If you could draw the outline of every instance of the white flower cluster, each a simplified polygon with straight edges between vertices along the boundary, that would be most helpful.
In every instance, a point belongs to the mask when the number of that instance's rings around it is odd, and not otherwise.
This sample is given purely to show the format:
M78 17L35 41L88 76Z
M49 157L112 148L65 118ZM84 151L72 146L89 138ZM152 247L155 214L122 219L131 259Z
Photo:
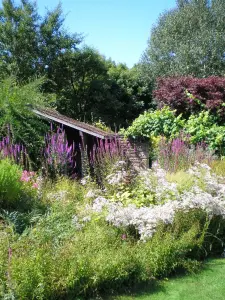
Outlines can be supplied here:
M123 183L124 179L126 178L127 174L125 167L126 167L126 162L124 161L117 161L114 166L111 174L106 177L106 179L109 184L114 186L119 184Z
M97 196L97 191L96 191L92 189L91 189L86 193L85 197L88 198L93 198Z
M133 204L125 207L119 202L112 202L103 197L99 197L94 200L92 205L87 206L87 210L97 213L104 213L105 219L113 225L117 227L121 227L134 226L140 235L141 240L145 240L151 238L155 231L159 222L163 222L165 224L171 224L173 223L176 212L181 211L187 212L193 209L203 209L210 217L215 216L221 216L225 219L225 187L224 178L222 178L210 173L210 168L206 165L198 165L187 171L195 177L204 180L205 187L204 190L195 185L188 191L178 192L176 185L167 181L165 177L165 173L162 169L156 168L152 170L143 172L141 175L145 184L149 189L151 191L155 191L160 204L162 199L167 200L164 204L154 205L138 208ZM154 174L154 175L157 180L155 184L150 175ZM167 192L168 198L165 197Z
M53 193L48 193L47 195L47 199L49 200L53 200L60 201L65 200L68 194L68 191L66 190L60 190L60 191Z
M209 166L205 164L201 164L197 163L196 165L187 171L196 177L201 178L204 182L205 187L204 188L205 191L210 194L216 198L224 199L225 195L225 178L223 177L218 176L210 172L211 170Z
M107 181L110 185L117 185L123 182L125 177L127 176L127 172L123 170L118 170L118 171L114 173L109 175L106 177Z
M159 205L155 206L138 208L134 205L129 205L126 207L120 207L113 211L111 211L109 207L108 214L105 219L112 224L117 227L121 227L134 226L140 235L140 240L145 240L152 237L153 234L156 230L157 225L161 221L166 224L172 224L176 210L175 209L175 205L176 205L175 201L170 201L163 205Z
M141 171L139 175L140 179L140 181L144 184L146 189L150 192L155 195L155 199L158 204L171 200L174 200L179 198L179 193L177 189L177 184L175 183L171 183L166 180L166 171L160 168L159 168L157 164L155 164L152 169L148 170Z
M86 205L86 211L88 211L96 213L102 213L104 210L105 209L112 211L110 212L114 212L119 208L123 208L123 206L121 202L112 202L101 196L99 196L94 200L92 205Z
M90 180L90 176L88 175L86 176L80 180L81 185L85 186L88 182Z
M80 224L78 217L75 215L73 215L72 220L72 224L77 230L81 230L84 226L81 222Z
M177 183L168 182L166 178L166 171L160 168L155 164L151 170L144 171L140 173L140 177L142 182L144 183L146 188L150 191L155 194L156 202L160 204L166 201L173 200L180 200L181 196L177 188ZM195 163L197 164L191 168L186 172L192 175L195 183L194 187L198 189L198 180L201 179L204 184L204 191L205 191L214 196L221 196L225 195L225 178L214 175L216 174L211 174L211 168L206 164Z

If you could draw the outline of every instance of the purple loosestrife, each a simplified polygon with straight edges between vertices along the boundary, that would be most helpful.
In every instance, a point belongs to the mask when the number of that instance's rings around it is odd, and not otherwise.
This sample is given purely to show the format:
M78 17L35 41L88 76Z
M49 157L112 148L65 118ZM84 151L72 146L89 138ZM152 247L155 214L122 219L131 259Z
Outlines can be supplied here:
M127 147L122 147L120 143L119 139L114 138L115 139L105 140L105 142L101 141L103 140L97 141L97 145L94 145L92 150L91 152L91 156L93 163L98 162L104 161L102 160L107 160L111 161L120 160L124 159L126 155L126 151L129 149L130 145L125 146Z
M13 144L10 138L10 136L6 136L5 138L4 136L0 142L0 158L8 158L18 164L23 166L27 168L29 167L29 163L28 156L26 149L23 145L19 144Z
M45 136L44 161L45 167L48 173L53 176L60 175L69 175L69 173L74 171L75 167L75 162L74 153L75 145L74 143L70 145L67 140L65 132L62 128L58 127L56 132L53 132L51 124L51 131Z
M184 170L188 168L196 162L205 162L209 163L213 158L213 153L209 151L208 147L204 142L200 143L195 146L190 144L188 137L184 137L180 138L177 138L167 142L166 138L162 138L159 144L158 160L160 165L166 170L170 172L176 172L179 170L184 169Z
M97 141L97 143L93 148L91 152L91 160L90 160L92 168L93 174L94 174L96 178L98 183L102 186L104 186L104 182L109 174L115 166L118 161L126 161L127 163L127 153L129 150L130 145L129 144L125 145L122 145L122 144L118 138L112 138L114 139L109 139L104 141L104 142L101 140Z

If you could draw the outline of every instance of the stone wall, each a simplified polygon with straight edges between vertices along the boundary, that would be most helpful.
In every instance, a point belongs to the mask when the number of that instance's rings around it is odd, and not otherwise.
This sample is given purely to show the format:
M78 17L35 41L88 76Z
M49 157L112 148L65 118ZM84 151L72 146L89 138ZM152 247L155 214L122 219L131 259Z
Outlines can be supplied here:
M124 140L123 138L120 138L120 143L122 148L126 151L128 158L133 165L135 169L144 169L149 168L149 141L139 141L131 139Z

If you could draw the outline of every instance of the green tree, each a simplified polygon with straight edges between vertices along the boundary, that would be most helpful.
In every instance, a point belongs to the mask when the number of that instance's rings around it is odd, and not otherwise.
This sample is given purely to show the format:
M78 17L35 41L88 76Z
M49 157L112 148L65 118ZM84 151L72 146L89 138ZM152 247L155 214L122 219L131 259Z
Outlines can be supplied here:
M62 60L61 71L61 75L57 80L63 82L63 84L58 91L57 102L57 106L60 111L74 118L82 120L90 121L94 112L96 111L100 103L102 103L107 95L103 96L106 90L105 83L107 80L107 68L104 57L103 57L95 50L89 47L84 47L70 55L66 57L67 61L66 65ZM65 66L63 69L63 63Z
M46 106L54 99L48 97L39 91L44 80L41 79L31 82L25 85L19 85L14 77L11 77L0 81L0 138L9 135L13 143L21 143L25 145L32 159L36 160L39 155L39 148L44 142L44 132L47 130L46 123L32 112L32 108Z
M73 54L81 40L81 36L76 34L69 34L63 27L64 18L60 4L52 11L48 11L45 17L42 18L38 13L36 3L28 0L21 0L18 6L11 0L3 0L0 12L0 74L14 74L19 81L26 81L33 76L45 76L49 80L45 87L47 91L54 90L54 83L57 82L57 76L61 71L60 69L62 61L66 64L67 60L63 58L68 56L69 54Z
M43 82L41 88L44 93L52 93L56 95L57 110L73 118L88 122L96 121L100 118L108 125L112 126L116 123L119 125L126 126L145 109L151 106L150 85L143 80L138 67L135 67L130 70L123 64L116 64L110 60L107 60L95 50L89 47L78 48L82 39L81 35L68 33L63 27L64 21L62 9L59 4L53 11L48 11L43 18L38 14L36 4L28 0L21 0L17 6L12 0L3 0L0 12L0 74L1 78L13 74L19 84L29 82L30 78L37 77L41 77L45 78L45 82Z
M96 50L86 46L78 50L68 57L67 69L61 68L61 76L57 79L64 83L57 94L57 107L59 111L76 119L90 122L100 119L113 128L115 123L122 126L126 126L145 109L149 107L149 91L141 80L140 72L137 68L129 69L125 64L116 64L110 60L106 60L104 56L100 55Z
M112 85L111 91L114 96L118 99L119 105L117 113L117 117L120 125L125 126L129 125L141 112L152 107L152 99L151 95L152 91L152 85L150 85L145 81L141 75L140 70L138 65L130 69L126 65L122 64L112 64L109 69L108 72Z
M225 0L178 0L176 8L166 12L161 15L157 23L152 30L147 49L144 54L142 60L144 71L148 73L154 79L160 76L191 75L198 77L207 77L211 75L225 76L225 37L224 33L225 27Z

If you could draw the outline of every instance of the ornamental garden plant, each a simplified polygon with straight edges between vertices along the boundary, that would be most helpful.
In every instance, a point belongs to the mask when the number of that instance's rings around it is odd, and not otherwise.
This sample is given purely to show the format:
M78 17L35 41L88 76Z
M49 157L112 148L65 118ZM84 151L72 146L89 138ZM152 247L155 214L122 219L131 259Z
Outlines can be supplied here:
M170 275L198 271L204 263L205 259L211 256L219 257L224 254L225 232L225 196L224 125L211 111L203 109L199 112L186 116L167 106L153 111L147 111L139 116L130 127L122 131L125 137L149 140L152 168L141 170L134 169L127 156L118 146L115 141L100 144L91 158L91 171L87 167L85 177L80 180L74 178L75 167L73 158L75 145L69 145L63 128L51 130L40 138L39 166L31 161L26 143L14 141L12 133L3 136L0 145L0 299L87 299L94 298L103 299L122 290L126 291L138 284L153 284Z
M127 289L137 283L148 283L181 271L196 272L201 266L204 258L214 255L220 255L224 252L225 208L225 175L207 164L196 160L190 163L188 167L171 173L170 169L163 168L156 161L151 169L138 172L127 166L127 162L117 156L118 162L113 164L105 175L104 186L100 186L88 176L79 183L64 176L59 176L53 180L47 177L43 177L31 171L24 170L6 159L0 162L7 165L7 173L15 187L16 194L11 194L12 190L6 185L5 189L12 198L8 198L3 193L1 206L0 257L1 266L0 273L1 283L0 294L2 298L37 299L66 299L98 297L104 298L105 293L112 294L120 290ZM14 203L23 203L24 199L21 195L29 196L29 201L33 204L22 211ZM9 199L7 206L2 205ZM1 185L5 182L1 177ZM5 172L0 168L1 175Z

